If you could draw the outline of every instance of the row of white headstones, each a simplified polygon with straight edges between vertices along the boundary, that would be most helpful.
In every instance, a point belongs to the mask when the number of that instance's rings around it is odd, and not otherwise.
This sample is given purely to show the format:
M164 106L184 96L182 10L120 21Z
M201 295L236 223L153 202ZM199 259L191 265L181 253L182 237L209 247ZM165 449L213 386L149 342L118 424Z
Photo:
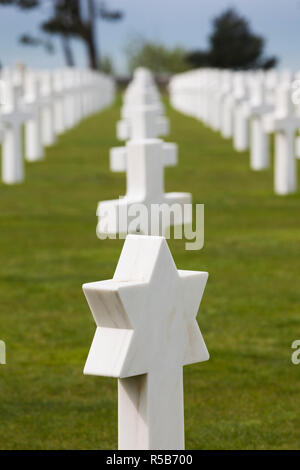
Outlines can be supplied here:
M160 233L150 235L145 233L127 235L113 279L83 285L83 290L97 326L96 331L84 370L84 374L118 377L118 449L184 449L183 365L209 360L209 355L196 320L198 310L209 273L177 270L165 239ZM143 203L148 209L153 204L170 204L175 201L181 204L192 201L189 193L164 193L164 167L177 164L177 145L164 142L157 137L168 133L168 124L157 88L149 71L144 69L137 69L132 82L125 92L121 118L117 125L117 135L122 140L127 140L126 146L112 149L110 155L111 171L124 171L127 176L127 195L120 200L100 202L98 208L98 233L109 229L114 234L125 229L114 212L108 226L99 227L106 207Z
M151 207L158 205L161 210L177 206L178 210L173 212L173 224L178 225L189 222L190 215L183 207L191 203L191 194L175 192L169 193L164 193L164 168L177 165L177 144L164 142L157 137L168 134L169 124L164 114L164 109L157 89L150 72L143 69L137 69L132 82L124 94L124 103L121 114L121 119L117 124L117 138L127 141L125 146L111 149L110 156L110 167L113 172L126 172L127 186L127 191L124 197L114 200L100 202L97 209L98 221L97 232L100 238L109 234L136 233L158 235L163 235L169 222L162 217L161 223L152 216L151 220ZM138 206L145 208L146 214L136 221L136 213Z
M283 195L296 192L297 188L297 165L296 158L300 156L300 141L297 135L300 128L299 85L300 73L293 75L289 70L277 71L273 70L267 71L260 70L247 72L213 69L200 69L175 75L172 79L169 86L172 106L176 109L188 115L195 117L214 130L219 131L224 138L232 138L235 150L242 152L250 149L250 163L251 169L258 171L266 169L270 166L270 157L269 134L275 133L274 178L274 190L276 194Z
M24 179L24 163L22 139L23 125L25 129L25 157L28 162L40 161L44 156L44 147L53 146L59 136L76 125L83 119L105 108L113 101L115 92L113 78L97 72L72 68L52 70L40 70L14 69L4 68L0 75L0 142L2 146L2 181L7 184L21 183Z

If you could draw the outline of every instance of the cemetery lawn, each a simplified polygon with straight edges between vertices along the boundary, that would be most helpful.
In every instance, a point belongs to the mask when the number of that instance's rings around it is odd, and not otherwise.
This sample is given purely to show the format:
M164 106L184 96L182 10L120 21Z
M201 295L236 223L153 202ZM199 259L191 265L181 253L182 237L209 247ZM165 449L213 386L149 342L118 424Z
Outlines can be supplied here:
M205 203L205 247L200 251L185 251L184 241L170 241L169 246L179 269L206 270L211 274L197 318L211 356L210 362L185 367L184 371L186 440L186 449L297 449L300 442L300 367L291 364L291 343L300 337L300 195L280 197L273 195L272 171L254 172L249 170L249 155L235 153L231 144L192 118L188 118L168 108L172 131L167 140L179 144L179 166L166 170L166 190L171 191L190 191L195 203ZM0 276L0 337L7 345L7 365L0 365L0 449L117 449L117 384L115 379L85 376L82 372L95 329L95 324L81 289L82 283L112 278L124 242L117 240L98 241L95 234L97 201L114 198L125 193L124 174L114 174L109 171L109 148L120 144L115 137L115 124L119 116L120 97L117 103L103 113L90 118L60 138L57 146L47 149L45 161L26 165L26 183L10 187L0 184L0 241L1 253Z

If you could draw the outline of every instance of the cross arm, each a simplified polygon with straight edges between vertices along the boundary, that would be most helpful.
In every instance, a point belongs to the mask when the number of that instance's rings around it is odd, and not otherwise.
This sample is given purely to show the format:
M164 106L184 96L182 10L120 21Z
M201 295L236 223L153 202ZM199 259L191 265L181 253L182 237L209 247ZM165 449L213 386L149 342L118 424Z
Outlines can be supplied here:
M127 164L126 162L127 158L127 151L126 147L115 147L110 150L110 170L113 172L125 172ZM163 163L164 167L171 167L175 166L178 162L178 148L177 144L173 143L163 143Z
M250 108L250 114L253 116L263 116L269 113L271 113L274 107L271 105L263 104L261 105L250 105L249 110Z
M274 131L287 131L289 130L293 132L300 128L300 117L293 116L295 117L285 118L287 117L281 118L275 118L274 121Z

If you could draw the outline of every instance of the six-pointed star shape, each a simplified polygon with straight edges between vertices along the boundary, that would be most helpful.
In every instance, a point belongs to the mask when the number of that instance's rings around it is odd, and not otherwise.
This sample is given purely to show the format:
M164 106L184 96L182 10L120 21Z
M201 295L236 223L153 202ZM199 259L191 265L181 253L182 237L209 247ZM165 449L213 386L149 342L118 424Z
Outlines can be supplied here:
M85 284L83 289L96 323L97 328L84 370L85 374L124 378L147 373L157 369L165 370L207 360L209 355L196 320L198 310L208 277L207 272L178 271L164 237L154 236L129 235L126 239L113 279L105 281Z

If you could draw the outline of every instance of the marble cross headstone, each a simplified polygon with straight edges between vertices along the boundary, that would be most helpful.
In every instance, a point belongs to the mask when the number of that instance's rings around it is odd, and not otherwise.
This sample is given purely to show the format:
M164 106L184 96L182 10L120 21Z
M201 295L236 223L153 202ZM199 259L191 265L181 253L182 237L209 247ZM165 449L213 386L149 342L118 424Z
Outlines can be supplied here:
M269 137L264 128L263 123L263 118L265 115L273 110L273 106L266 101L266 91L263 79L254 79L251 91L251 96L249 104L249 110L251 119L250 124L251 130L250 153L250 165L253 170L261 170L269 167Z
M245 76L243 73L237 73L235 86L234 97L235 104L234 107L233 132L233 141L234 147L236 151L242 152L248 149L249 143L249 139L248 122L249 116L248 109L246 103L248 97L247 92Z
M221 73L221 81L220 88L217 93L219 98L217 100L218 104L217 108L218 118L218 125L216 130L220 130L222 134L224 133L226 137L230 137L232 134L232 118L227 111L228 109L226 106L227 98L231 92L232 86L232 72L227 70L226 70Z
M27 72L25 79L25 93L24 102L27 110L30 114L30 118L25 122L25 155L27 160L32 162L42 159L44 155L44 151L42 143L42 124L41 115L42 109L41 86L40 80L37 74L32 72Z
M84 374L106 376L118 378L118 446L120 450L160 450L167 449L182 450L185 444L184 433L183 366L208 360L209 355L196 320L198 310L209 273L177 270L165 239L161 237L137 236L127 236L114 276L112 280L96 282L83 285L83 290L97 326L92 345L84 369Z
M44 146L51 146L55 143L56 139L55 122L55 104L54 81L54 77L53 73L49 71L46 71L41 74L41 90L42 102L43 104L41 113L42 129L42 142Z
M209 88L207 89L209 105L208 112L208 119L207 124L215 131L219 131L221 123L220 120L220 108L222 97L222 87L223 73L218 69L214 71L214 72L210 80Z
M62 75L64 83L64 119L67 130L73 128L76 123L76 89L74 79L75 79L74 74L72 69L69 68L64 70Z
M66 125L64 105L65 101L65 92L63 76L63 71L59 69L54 71L54 124L55 134L59 135L63 134L66 130L67 126Z
M232 83L230 88L229 86L228 92L223 99L221 110L220 121L220 129L222 137L227 139L232 138L233 134L233 124L234 104L234 100L232 88Z
M297 188L297 176L295 150L295 135L300 126L300 117L295 114L294 106L292 100L292 91L290 85L282 85L277 88L276 109L273 122L275 135L275 150L274 173L274 180L275 192L278 194L283 195L295 192Z
M74 78L75 98L75 107L74 105L75 111L75 122L78 123L81 121L84 116L83 111L82 84L83 86L82 79L82 71L80 70L74 70Z
M184 206L191 203L191 194L187 193L164 193L164 169L165 165L164 156L164 145L162 141L158 139L145 139L141 140L132 140L127 142L126 147L126 168L127 190L126 195L118 200L103 201L99 203L97 211L98 221L97 234L126 234L130 225L133 232L137 231L144 234L160 235L164 235L167 226L167 222L164 217L161 224L154 226L154 218L151 218L152 210L152 205L158 205L164 209L170 208L176 204L180 211L174 211L172 225L180 225L184 223L191 223L190 214L184 211ZM131 207L137 205L142 206L145 211L141 216L138 227L133 230L132 225L136 219L136 214L132 214Z
M124 94L124 103L121 110L121 120L117 125L117 137L121 140L126 140L138 136L140 138L151 138L166 135L169 131L169 126L168 119L163 115L164 109L156 86L151 73L147 69L139 68L134 74L133 80L127 88Z
M0 122L2 125L2 179L4 183L8 184L21 183L24 179L24 164L22 152L22 128L23 124L29 116L20 106L18 98L18 89L13 85L12 81L7 81L5 84L5 102L0 111Z
M167 118L158 114L155 108L151 106L139 106L132 109L128 118L120 120L117 124L117 136L119 140L125 140L139 138L154 138L168 134L169 127Z

